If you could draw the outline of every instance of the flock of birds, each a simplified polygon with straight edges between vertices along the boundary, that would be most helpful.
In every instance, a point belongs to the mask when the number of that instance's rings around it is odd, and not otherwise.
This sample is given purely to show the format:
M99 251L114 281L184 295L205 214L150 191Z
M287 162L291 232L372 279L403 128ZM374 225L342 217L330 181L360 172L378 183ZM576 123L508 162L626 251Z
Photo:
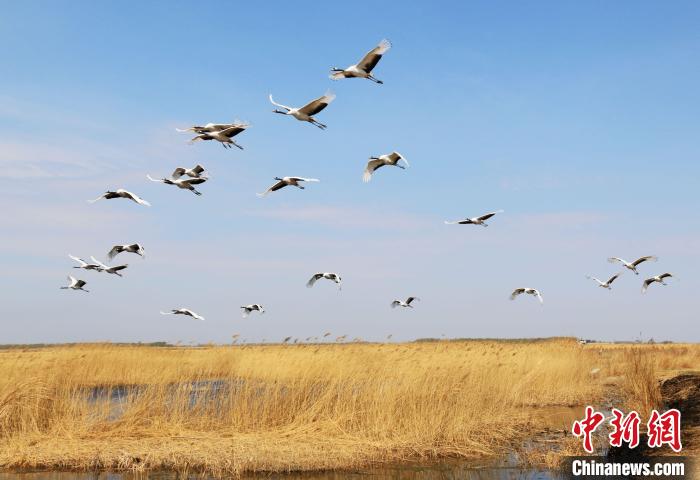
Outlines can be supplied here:
M211 123L176 130L183 133L188 132L196 134L189 143L201 141L217 141L225 148L237 147L242 150L242 146L233 140L250 126L246 123L236 121L230 124ZM382 40L378 45L367 53L358 63L345 68L331 68L330 79L337 80L348 78L364 78L379 84L384 83L371 74L382 57L391 47L389 40ZM323 130L328 127L314 117L328 107L336 97L333 93L329 92L300 107L291 107L276 102L270 94L269 100L276 108L272 112L292 117L300 121L307 122ZM209 178L204 167L198 164L192 168L177 167L169 177L155 178L147 175L148 180L174 186L197 195L203 194L194 187L206 182ZM379 168L389 166L405 169L409 166L408 161L397 150L390 153L369 158L361 179L368 183ZM120 272L127 268L127 264L109 266L92 257L90 262L69 254L71 259L78 263L74 268L123 276ZM263 197L288 186L304 189L304 183L320 182L318 179L293 176L275 177L276 183L257 196ZM150 206L149 202L132 192L121 189L109 190L90 202L120 198L127 199L144 206ZM110 262L120 253L132 253L145 258L145 250L140 244L114 245L107 255ZM497 210L476 217L444 222L449 225L479 225L487 228L487 221L504 210ZM657 260L656 256L643 256L632 262L615 256L608 259L611 263L617 263L638 275L637 267L643 263ZM342 280L339 274L332 272L320 272L312 275L305 285L310 288L319 280L329 280L342 288ZM513 290L510 296L511 301L523 294L534 296L543 304L543 297L539 290L529 287L521 287ZM672 277L672 273L665 273L644 279L642 286L642 294L654 283L666 284L665 279ZM160 311L164 315L184 315L203 321L204 317L187 308L177 308L166 312ZM69 284L59 288L85 291L86 282L69 275ZM391 302L390 307L413 308L413 303L420 298L411 296L403 300L397 299ZM265 313L264 307L259 304L240 306L243 318L248 317L252 312ZM620 277L623 272L617 272L605 282L593 276L586 276L610 291L612 283Z

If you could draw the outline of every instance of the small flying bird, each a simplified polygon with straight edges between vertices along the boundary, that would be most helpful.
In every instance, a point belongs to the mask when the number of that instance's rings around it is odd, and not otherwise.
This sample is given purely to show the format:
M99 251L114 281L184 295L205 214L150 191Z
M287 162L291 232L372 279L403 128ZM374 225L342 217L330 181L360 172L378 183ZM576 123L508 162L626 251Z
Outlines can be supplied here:
M68 274L67 278L69 281L69 285L60 287L60 289L64 289L81 290L85 292L90 292L82 287L87 284L84 280L79 280Z
M242 312L242 316L243 318L247 318L251 312L256 311L261 312L259 313L264 315L265 311L262 305L258 304L250 304L252 305L243 306L239 307L243 310Z
M132 244L124 245L114 245L107 255L110 261L117 255L122 252L133 253L145 258L145 251L143 247L137 243Z
M406 307L413 308L413 305L410 304L414 301L419 301L420 299L416 297L410 296L405 301L399 300L394 300L391 304L391 308L395 308L398 306L406 308Z
M88 200L89 203L94 203L102 199L106 199L125 198L133 201L141 205L148 206L152 206L149 202L141 198L137 195L133 193L123 189L118 189L114 191L107 191L99 197L93 200Z
M79 263L79 266L75 266L72 268L76 268L88 270L94 270L100 272L104 269L102 267L98 262L93 263L89 263L82 259L69 254L69 258Z
M608 281L604 282L597 278L593 276L588 276L587 274L586 278L594 280L599 286L600 287L605 288L609 290L611 290L611 285L616 279L622 275L622 272L618 272L607 280Z
M541 304L543 304L543 299L540 293L537 289L531 288L517 288L511 293L510 298L511 300L515 300L516 297L524 293L527 294L532 295L537 297Z
M664 279L669 278L674 276L670 273L663 273L663 274L648 278L644 280L642 288L642 293L646 293L649 286L654 283L659 283L663 285L668 285L664 281Z
M206 125L200 126L197 125L183 129L176 128L176 131L183 133L192 132L200 134L205 133L221 131L240 124L243 123L237 120L232 123L207 123Z
M202 184L207 181L206 177L191 178L189 179L175 178L167 179L169 178L156 179L147 174L148 179L153 182L163 183L169 185L174 185L181 189L188 190L199 196L203 194L195 189L194 185Z
M488 224L484 222L489 219L498 213L502 213L504 210L496 210L498 211L491 212L477 217L454 221L445 221L444 223L448 225L460 224L461 225L469 224L480 225L484 227L488 227Z
M177 167L171 176L172 179L178 179L184 175L193 178L198 178L207 177L204 175L205 169L202 165L198 164L194 168L189 169L182 167Z
M160 313L163 315L186 315L198 320L205 321L204 317L203 317L192 311L186 308L181 308L177 309L173 309L169 312L165 312L161 311Z
M306 285L309 288L313 287L317 280L322 278L330 280L338 284L340 290L342 287L341 282L341 278L338 274L334 273L324 272L326 273L317 273L312 276L309 280Z
M331 332L326 332L325 334L324 332L323 338L326 338L330 336L331 334Z
M344 78L366 78L378 84L384 83L372 76L371 72L385 53L391 48L391 43L384 38L379 44L365 55L359 62L344 69L335 67L332 68L330 78L334 80L338 80Z
M283 343L287 343L293 338L290 336L288 336L284 338Z
M100 262L94 257L91 256L91 260L100 267L102 271L122 277L123 276L118 272L125 269L129 266L127 264L119 265L110 267Z
M384 166L395 166L404 169L410 165L407 161L400 153L393 151L392 153L379 156L380 157L369 157L370 161L368 162L363 174L363 181L368 182L370 181L374 172L378 169ZM401 159L405 164L405 166L397 164Z
M611 257L607 259L611 263L617 262L622 264L626 268L632 271L637 275L639 274L636 267L642 263L648 261L656 261L659 259L655 256L645 256L639 258L633 262L628 262L618 257Z
M275 177L274 179L278 181L277 183L269 187L265 192L256 194L258 197L263 197L270 193L281 189L287 186L294 186L300 189L304 189L306 188L298 183L301 182L319 182L320 180L314 178L294 177Z
M271 94L269 95L269 99L272 104L285 110L276 109L272 112L292 116L300 121L305 121L311 123L321 129L325 129L326 125L322 124L312 117L325 109L336 97L334 93L328 92L326 94L312 101L300 108L289 107L275 102Z
M235 146L243 151L243 147L236 143L233 139L233 137L245 131L250 125L246 123L238 123L236 124L226 125L214 124L211 128L201 127L191 127L194 128L200 128L200 131L194 130L198 135L192 138L189 142L190 145L198 141L207 141L214 140L220 142L224 148L231 148Z

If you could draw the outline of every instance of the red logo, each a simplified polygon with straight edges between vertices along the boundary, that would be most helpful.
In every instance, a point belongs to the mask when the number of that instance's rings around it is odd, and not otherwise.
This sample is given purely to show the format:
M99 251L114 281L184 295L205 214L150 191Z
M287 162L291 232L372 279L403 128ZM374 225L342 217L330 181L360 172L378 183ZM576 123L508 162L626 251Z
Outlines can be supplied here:
M583 445L586 452L593 453L594 451L592 444L591 436L592 434L604 419L604 415L600 412L596 412L592 407L588 406L586 408L586 417L580 421L575 421L572 427L572 434L578 437L583 436Z
M648 434L648 446L652 448L659 447L667 443L675 452L680 452L682 448L680 433L681 412L676 409L671 409L660 415L656 410L652 411L650 418L647 424Z
M622 411L613 407L612 412L614 417L610 422L614 430L609 435L610 445L616 447L620 447L623 441L628 443L630 449L635 448L639 443L639 433L640 415L635 411L631 412L625 417Z

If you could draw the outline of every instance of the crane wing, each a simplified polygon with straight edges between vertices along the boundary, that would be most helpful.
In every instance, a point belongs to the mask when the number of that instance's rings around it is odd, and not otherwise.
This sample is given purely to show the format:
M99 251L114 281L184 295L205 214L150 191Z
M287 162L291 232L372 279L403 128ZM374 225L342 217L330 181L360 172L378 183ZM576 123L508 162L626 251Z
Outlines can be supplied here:
M381 58L383 54L391 48L391 44L387 39L383 39L376 47L371 50L358 62L357 67L365 72L370 73L377 64Z
M320 112L328 106L336 97L336 95L328 91L326 94L310 102L299 109L299 112L303 113L307 115L312 116Z
M379 159L375 159L368 162L363 174L363 180L365 183L370 181L374 172L379 168L385 165L384 161Z

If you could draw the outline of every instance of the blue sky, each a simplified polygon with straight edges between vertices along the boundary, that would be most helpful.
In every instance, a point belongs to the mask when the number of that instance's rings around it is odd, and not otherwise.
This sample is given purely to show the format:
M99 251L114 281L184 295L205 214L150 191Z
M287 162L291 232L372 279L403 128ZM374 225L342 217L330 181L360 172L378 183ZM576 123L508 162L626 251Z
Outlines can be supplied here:
M235 332L250 341L319 335L326 331L374 340L425 337L532 337L564 335L603 339L700 340L697 322L700 256L699 179L700 6L695 2L522 2L360 3L333 5L319 2L225 3L206 8L194 3L15 2L3 4L0 28L0 201L5 208L0 247L4 317L0 342L138 341L227 342ZM117 257L130 265L123 278L73 270L68 254L103 257L114 243L142 242L148 258ZM226 150L210 142L192 145L174 127L238 119L253 125L237 139L246 150ZM394 44L374 72L384 86L358 79L329 81L328 68L353 64L383 37ZM299 106L331 89L338 97L319 117L327 131L270 112L269 92L281 103ZM147 181L145 174L162 175L199 162L212 172L201 197ZM605 261L610 256L633 257L656 254L660 262L640 266L641 275L625 274L610 292L596 287L585 274L607 277L619 269ZM412 164L408 170L382 168L369 185L360 181L367 156L399 150ZM306 190L286 189L261 199L254 196L284 174L321 178ZM86 204L108 188L128 188L152 202L150 210L123 200ZM488 228L444 225L443 220L475 215L504 208ZM303 284L315 271L338 271L345 281L342 292L323 282L308 290ZM640 295L641 277L669 271L679 280ZM539 287L546 301L542 308L530 297L508 302L509 291L518 286ZM206 322L158 315L158 310L186 306L206 316ZM92 293L59 291L66 274L79 272ZM391 299L412 295L423 298L415 310L390 310ZM262 302L269 312L241 320L239 305Z

